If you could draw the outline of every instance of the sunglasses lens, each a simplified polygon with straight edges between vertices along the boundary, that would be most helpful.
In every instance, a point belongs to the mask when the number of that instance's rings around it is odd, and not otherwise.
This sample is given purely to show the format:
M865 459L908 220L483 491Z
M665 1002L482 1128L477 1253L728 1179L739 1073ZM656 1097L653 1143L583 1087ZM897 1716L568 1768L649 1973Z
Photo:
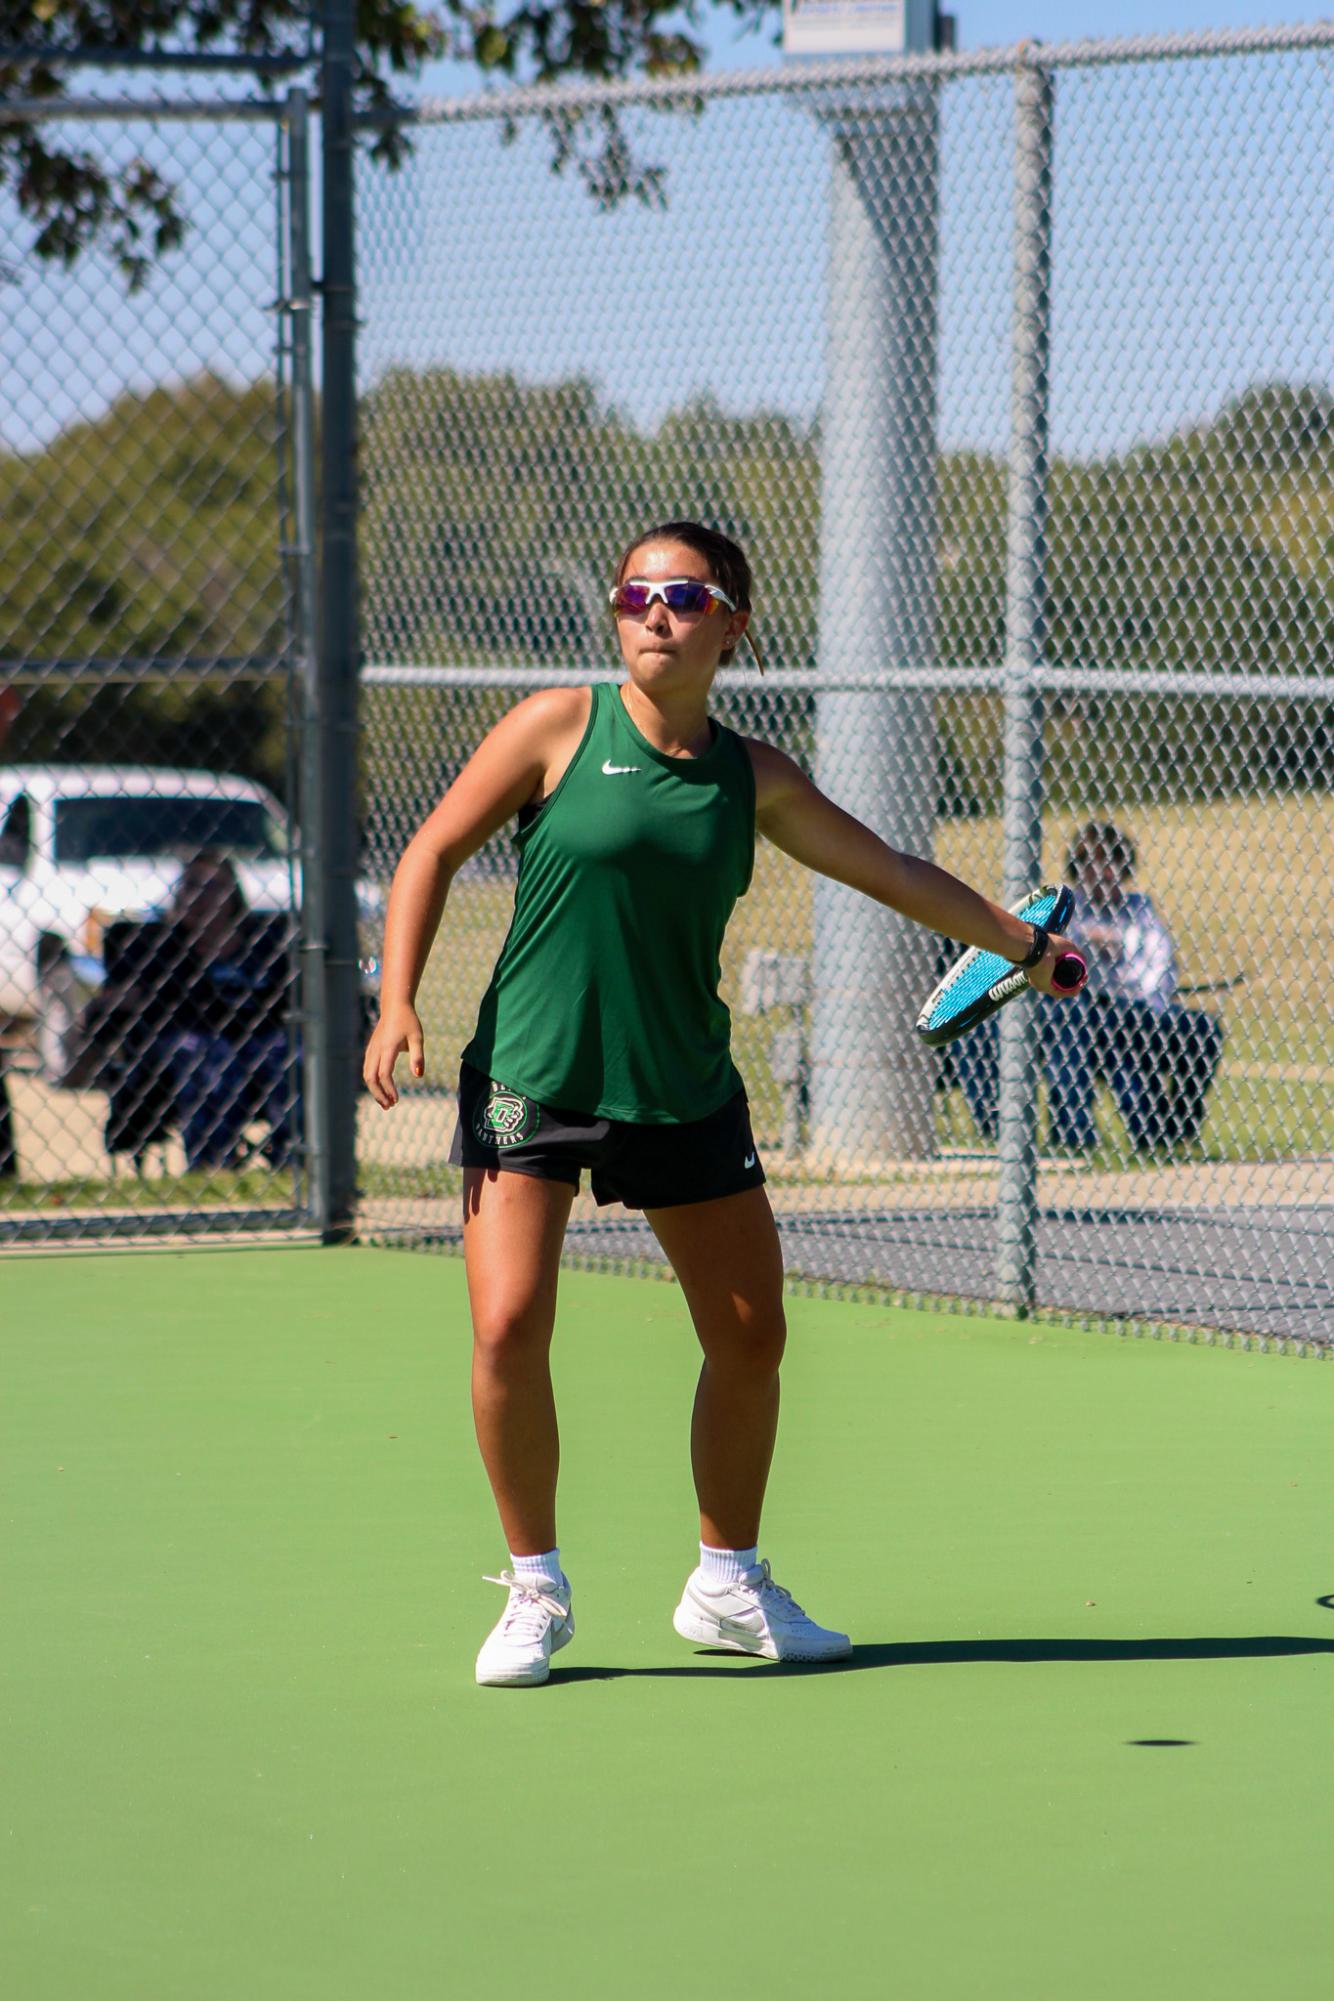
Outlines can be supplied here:
M666 584L663 594L669 609L676 612L693 614L712 608L713 601L703 584L691 581Z
M617 589L613 603L615 612L619 614L640 615L647 609L650 592L646 585L631 583L622 585Z

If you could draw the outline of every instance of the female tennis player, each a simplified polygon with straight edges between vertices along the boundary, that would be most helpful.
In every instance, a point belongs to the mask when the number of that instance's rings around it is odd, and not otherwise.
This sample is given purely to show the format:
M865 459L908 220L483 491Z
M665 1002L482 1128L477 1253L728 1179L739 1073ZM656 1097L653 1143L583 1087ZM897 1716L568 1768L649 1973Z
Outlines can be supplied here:
M1046 994L1065 939L1035 930L929 862L896 851L821 793L784 752L712 721L707 705L717 667L732 659L751 618L751 575L744 553L724 535L691 521L652 527L619 560L610 598L626 675L622 684L547 690L524 699L493 728L406 849L393 881L384 942L381 1016L365 1051L364 1081L382 1109L396 1105L395 1062L406 1053L412 1076L425 1075L424 1037L414 1000L456 870L487 838L516 816L520 864L512 922L463 1056L452 1159L464 1167L463 1237L474 1333L472 1392L477 1435L509 1550L506 1610L477 1657L476 1680L494 1686L539 1685L575 1628L556 1532L558 1430L549 1365L561 1251L573 1197L587 1167L595 1200L642 1209L684 1291L703 1356L693 1410L690 1451L700 1514L700 1555L674 1614L675 1631L695 1643L783 1660L829 1660L850 1651L848 1636L818 1625L776 1581L758 1551L761 1510L776 1432L785 1329L779 1240L718 988L722 939L733 908L750 883L756 830L794 858L941 933L1011 957Z

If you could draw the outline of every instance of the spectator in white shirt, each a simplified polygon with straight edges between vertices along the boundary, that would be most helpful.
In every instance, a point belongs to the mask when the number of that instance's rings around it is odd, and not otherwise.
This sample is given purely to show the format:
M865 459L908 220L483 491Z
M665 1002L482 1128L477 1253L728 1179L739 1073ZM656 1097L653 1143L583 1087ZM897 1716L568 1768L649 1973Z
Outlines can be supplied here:
M18 1162L14 1136L13 1123L6 1073L6 1055L4 1049L0 1047L0 1181L16 1180L18 1173ZM20 707L17 691L11 688L0 688L0 747L2 747Z
M1103 1077L1114 1095L1133 1145L1141 1152L1183 1146L1197 1139L1223 1042L1222 1026L1211 1013L1178 1005L1175 950L1171 934L1146 893L1132 886L1136 852L1131 838L1110 822L1090 822L1078 832L1069 850L1066 873L1075 893L1075 911L1065 930L1088 960L1088 980L1077 1000L1043 1019L1042 1061L1048 1088L1051 1145L1063 1150L1088 1153L1097 1143L1094 1115L1096 1082ZM978 1126L986 1137L995 1136L997 1113L997 1036L993 1028L961 1043L955 1067Z

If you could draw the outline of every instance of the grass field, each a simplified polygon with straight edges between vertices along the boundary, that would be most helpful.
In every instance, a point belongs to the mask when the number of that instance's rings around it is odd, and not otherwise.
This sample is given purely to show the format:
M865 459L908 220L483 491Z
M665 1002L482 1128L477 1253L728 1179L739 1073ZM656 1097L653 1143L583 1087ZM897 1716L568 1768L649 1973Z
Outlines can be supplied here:
M1124 816L1139 840L1142 874L1175 929L1185 982L1227 980L1244 973L1244 983L1226 997L1204 1001L1223 1016L1227 1037L1202 1136L1178 1160L1263 1163L1334 1155L1334 1019L1323 991L1292 975L1287 953L1276 950L1268 925L1241 921L1238 913L1268 910L1275 883L1302 884L1311 877L1313 857L1334 853L1334 801L1312 793L1285 798L1135 809ZM747 1017L737 1008L740 968L749 949L810 952L812 877L762 841L751 891L736 908L724 963L724 994L733 1006L734 1052L750 1093L755 1126L775 1180L800 1185L822 1176L822 1163L774 1158L783 1126L782 1094L768 1063L775 1017ZM269 1174L257 1163L245 1174L102 1179L95 1172L100 1138L78 1176L61 1163L63 1104L57 1102L46 1119L55 1136L42 1141L30 1119L18 1130L24 1180L0 1189L0 1210L137 1209L198 1202L284 1206L291 1202L291 1176ZM420 993L432 1081L452 1086L459 1052L474 1026L477 1003L510 921L514 879L468 873L452 889L446 921ZM404 1157L396 1128L385 1128L382 1154L372 1147L361 1165L361 1186L374 1199L452 1192L456 1178L442 1160L451 1119L441 1112L441 1137L429 1157ZM964 878L994 891L1001 877L1001 831L995 819L944 820L938 828L937 857ZM1089 1173L1153 1171L1160 1163L1132 1153L1110 1094L1102 1093L1098 1110L1099 1148L1084 1164ZM975 1150L980 1143L960 1092L936 1098L939 1146ZM1303 959L1321 964L1334 957L1334 913L1317 897L1302 910ZM1068 814L1051 820L1045 870L1055 875L1075 821Z
M1328 1858L1334 1833L1334 1573L1330 1553L1334 1371L1316 1363L810 1301L794 1301L784 1423L764 1542L784 1580L857 1642L849 1666L808 1671L691 1652L668 1623L695 1532L684 1444L694 1349L673 1287L567 1276L556 1360L565 1446L562 1546L576 1589L577 1634L546 1691L477 1690L471 1659L501 1600L480 1575L503 1561L466 1414L467 1336L461 1266L387 1251L290 1251L10 1258L4 1268L5 1840L0 1956L7 1992L26 2001L350 2001L437 1996L672 1997L706 1989L943 2001L1181 2001L1321 2000L1328 1991Z
M1192 1157L1230 1161L1268 1160L1334 1151L1334 1069L1328 1000L1292 975L1290 963L1261 926L1243 921L1240 913L1270 909L1274 883L1307 881L1316 855L1334 856L1334 800L1310 793L1280 800L1236 800L1165 807L1137 806L1122 817L1135 828L1140 876L1175 930L1183 984L1245 978L1244 984L1222 1000L1203 1001L1223 1014L1227 1040L1204 1131ZM772 1021L741 1014L736 1005L741 963L752 948L811 951L812 876L761 840L752 889L737 907L728 935L724 993L733 1007L734 1052L750 1093L760 1143L772 1146L782 1126L781 1095L768 1066ZM479 996L510 923L513 882L470 879L455 884L437 949L422 985L421 1008L433 1051L441 1051L447 1073L472 1030ZM1002 874L1002 828L995 818L940 822L935 859L988 893L998 895ZM1318 965L1334 960L1334 916L1327 899L1314 899L1303 911L1303 958ZM1101 1147L1090 1169L1136 1164L1109 1098L1100 1106ZM1051 818L1043 874L1056 879L1077 818L1068 814ZM976 1139L960 1096L941 1108L941 1138L946 1142Z

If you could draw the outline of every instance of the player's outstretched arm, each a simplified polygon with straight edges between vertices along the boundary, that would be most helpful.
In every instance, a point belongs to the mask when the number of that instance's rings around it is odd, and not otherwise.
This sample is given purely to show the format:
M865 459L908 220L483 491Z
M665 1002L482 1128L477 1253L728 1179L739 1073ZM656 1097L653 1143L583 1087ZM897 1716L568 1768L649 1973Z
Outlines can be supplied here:
M895 849L824 795L787 754L752 738L749 744L756 781L756 823L758 831L804 866L858 890L937 933L998 954L1019 964L1026 957L1034 940L1031 926L933 863ZM1074 949L1067 938L1053 932L1042 961L1028 972L1032 985L1052 994L1052 971L1060 954Z
M384 937L380 1018L367 1044L362 1078L375 1101L385 1110L399 1101L393 1072L399 1056L407 1054L412 1076L425 1075L424 1036L415 1005L418 987L443 915L452 878L462 864L543 788L553 757L587 717L588 691L576 688L539 691L518 704L490 732L404 851L391 886Z

